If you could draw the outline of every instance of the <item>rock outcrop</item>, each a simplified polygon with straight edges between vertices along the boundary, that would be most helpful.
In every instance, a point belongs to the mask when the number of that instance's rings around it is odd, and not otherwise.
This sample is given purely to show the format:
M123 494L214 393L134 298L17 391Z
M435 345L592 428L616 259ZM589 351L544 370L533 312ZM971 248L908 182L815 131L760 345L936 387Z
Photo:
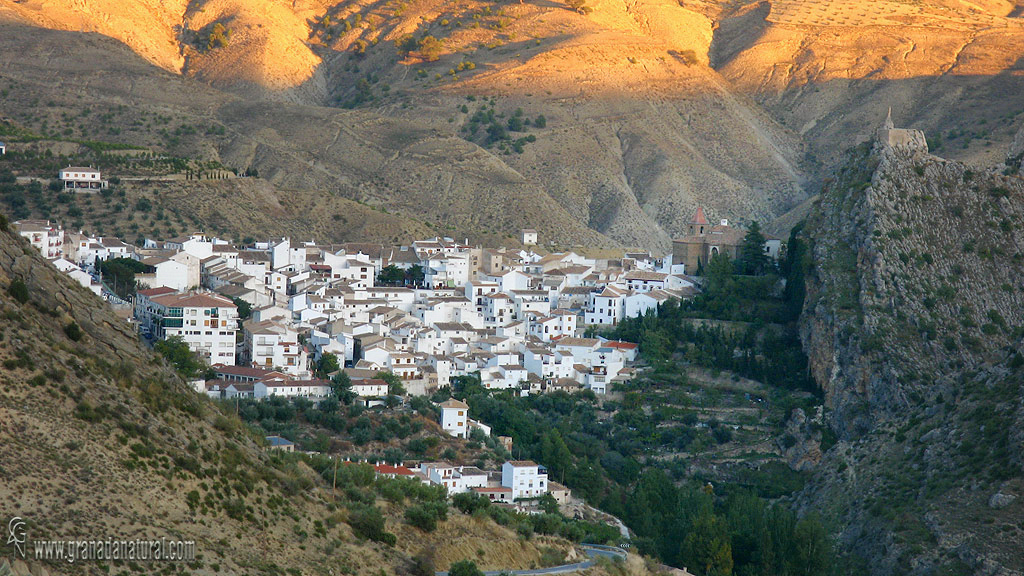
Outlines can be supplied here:
M933 156L920 146L891 146L889 141L859 145L827 183L804 231L812 244L814 264L807 274L807 293L801 331L813 375L826 394L826 419L841 441L824 455L813 480L798 500L805 510L817 510L839 527L842 548L867 560L870 573L877 575L947 573L1019 574L1024 568L1024 536L1018 529L1002 529L1022 509L1018 500L990 497L1004 485L1007 495L1021 486L1024 425L1024 282L1024 181L996 170L986 171Z

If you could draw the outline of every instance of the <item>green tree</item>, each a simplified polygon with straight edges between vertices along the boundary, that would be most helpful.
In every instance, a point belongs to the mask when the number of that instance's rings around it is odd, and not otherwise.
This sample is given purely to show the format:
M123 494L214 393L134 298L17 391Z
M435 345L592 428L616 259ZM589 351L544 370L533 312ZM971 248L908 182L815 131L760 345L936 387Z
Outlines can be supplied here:
M484 576L482 572L473 561L467 560L463 560L458 562L453 563L449 569L448 574L450 576Z
M422 285L424 281L425 277L425 273L423 268L420 264L415 264L409 268L407 274L407 278L410 283L418 285Z
M704 512L695 519L683 541L680 554L683 564L696 567L704 574L708 576L731 576L733 568L733 562L730 537L725 522L715 516L710 512Z
M351 405L357 395L351 389L352 382L349 376L346 372L342 371L333 377L332 382L332 387L335 397L341 402L346 405Z
M154 345L154 349L164 357L175 369L180 374L187 378L195 377L203 371L206 366L190 348L188 344L179 336L172 336L163 340L159 341Z
M768 271L769 265L768 257L764 250L765 238L758 223L754 220L749 227L742 244L739 257L740 261L740 266L744 274L753 275L763 275Z
M139 261L129 258L114 258L102 262L100 267L105 283L113 287L115 294L124 299L130 299L136 292L135 274L145 271L146 266Z
M733 264L731 259L728 254L720 252L714 255L708 265L707 269L708 291L713 294L724 292L731 287L733 279Z
M336 355L332 353L322 353L315 366L315 373L318 378L327 378L329 374L339 371L340 367L338 359Z
M231 299L236 306L238 313L240 321L243 321L251 317L252 309L252 305L248 302L240 298L235 298Z
M388 383L388 395L401 396L406 394L406 391L400 378L392 372L386 371L381 371L376 374L376 378L383 380Z
M795 551L794 564L794 573L800 576L823 576L829 573L830 567L830 559L833 552L829 543L827 534L819 519L815 516L811 515L799 521L796 525L793 538Z
M377 276L378 282L384 285L395 285L402 284L406 279L406 272L394 265L389 265L381 269L381 271Z
M551 473L549 477L556 477L563 481L567 474L571 471L572 465L572 454L557 429L552 429L545 435L541 445L541 450L542 460L549 469Z

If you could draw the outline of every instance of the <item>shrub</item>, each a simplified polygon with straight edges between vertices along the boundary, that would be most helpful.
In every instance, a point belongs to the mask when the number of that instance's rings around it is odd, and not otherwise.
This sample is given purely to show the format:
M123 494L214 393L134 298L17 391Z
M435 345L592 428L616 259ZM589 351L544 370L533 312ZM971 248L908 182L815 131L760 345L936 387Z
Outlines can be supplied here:
M77 342L81 340L83 333L79 326L73 321L64 326L64 331L67 337L73 341Z
M29 298L29 292L25 283L20 279L14 279L9 285L7 290L8 294L18 302L22 304L26 303Z
M453 505L462 512L470 515L478 510L489 508L490 504L489 499L474 492L457 493L453 498Z
M431 532L436 529L439 516L437 507L431 504L417 504L406 509L405 514L405 519L409 524L427 532Z
M422 57L426 60L431 62L436 61L439 59L444 46L443 41L431 36L426 36L421 40L419 42L419 50Z
M385 531L385 521L379 510L373 506L365 506L354 512L350 517L350 525L355 533L359 536L375 541L393 545L396 540L394 535Z
M210 50L217 48L222 48L228 46L230 35L230 30L220 23L216 23L213 28L209 36L207 47Z
M483 572L479 569L473 561L468 560L464 560L452 564L448 572L449 576L483 576Z

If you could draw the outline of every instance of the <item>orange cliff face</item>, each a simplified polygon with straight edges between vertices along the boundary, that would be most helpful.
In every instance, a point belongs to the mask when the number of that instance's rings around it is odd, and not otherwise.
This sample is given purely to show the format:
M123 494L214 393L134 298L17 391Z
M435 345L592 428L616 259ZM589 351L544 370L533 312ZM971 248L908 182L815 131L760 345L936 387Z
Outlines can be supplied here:
M27 0L23 2L0 1L0 20L9 20L57 30L99 33L122 41L138 54L154 65L174 73L182 73L185 61L175 27L180 25L188 0L140 0L136 1L114 0Z
M170 72L188 74L217 85L241 83L275 93L307 86L307 100L323 100L327 94L328 59L349 63L348 53L362 53L351 61L386 76L391 69L403 71L403 78L422 63L416 52L404 59L395 58L394 42L404 35L433 36L442 42L441 60L477 59L488 63L455 83L516 90L516 85L540 81L594 95L639 85L687 88L687 78L710 64L741 91L776 95L808 83L863 79L897 79L946 75L992 75L1013 69L1024 52L1024 23L1009 0L935 0L914 4L883 0L781 0L743 3L687 0L587 0L589 14L578 14L560 3L420 0L373 3L364 0L283 2L272 0L138 0L28 0L0 3L0 15L47 28L100 33L122 41L148 61ZM217 23L227 28L229 40L224 47L208 49L207 38Z

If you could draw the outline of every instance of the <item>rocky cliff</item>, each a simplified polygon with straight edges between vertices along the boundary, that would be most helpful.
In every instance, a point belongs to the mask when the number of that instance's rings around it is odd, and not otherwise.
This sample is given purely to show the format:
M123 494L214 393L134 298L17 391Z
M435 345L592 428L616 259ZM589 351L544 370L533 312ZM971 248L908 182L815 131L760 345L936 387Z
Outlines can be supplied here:
M1024 358L1021 353L1024 330L1024 181L999 171L986 171L930 155L925 150L864 145L850 151L845 164L827 181L805 231L813 246L814 264L808 275L802 334L813 374L826 393L827 419L841 440L822 460L815 479L799 500L805 510L818 510L837 527L844 549L873 574L1020 574L1024 566L1024 526L1020 526L1022 477L1021 449L1024 438Z

